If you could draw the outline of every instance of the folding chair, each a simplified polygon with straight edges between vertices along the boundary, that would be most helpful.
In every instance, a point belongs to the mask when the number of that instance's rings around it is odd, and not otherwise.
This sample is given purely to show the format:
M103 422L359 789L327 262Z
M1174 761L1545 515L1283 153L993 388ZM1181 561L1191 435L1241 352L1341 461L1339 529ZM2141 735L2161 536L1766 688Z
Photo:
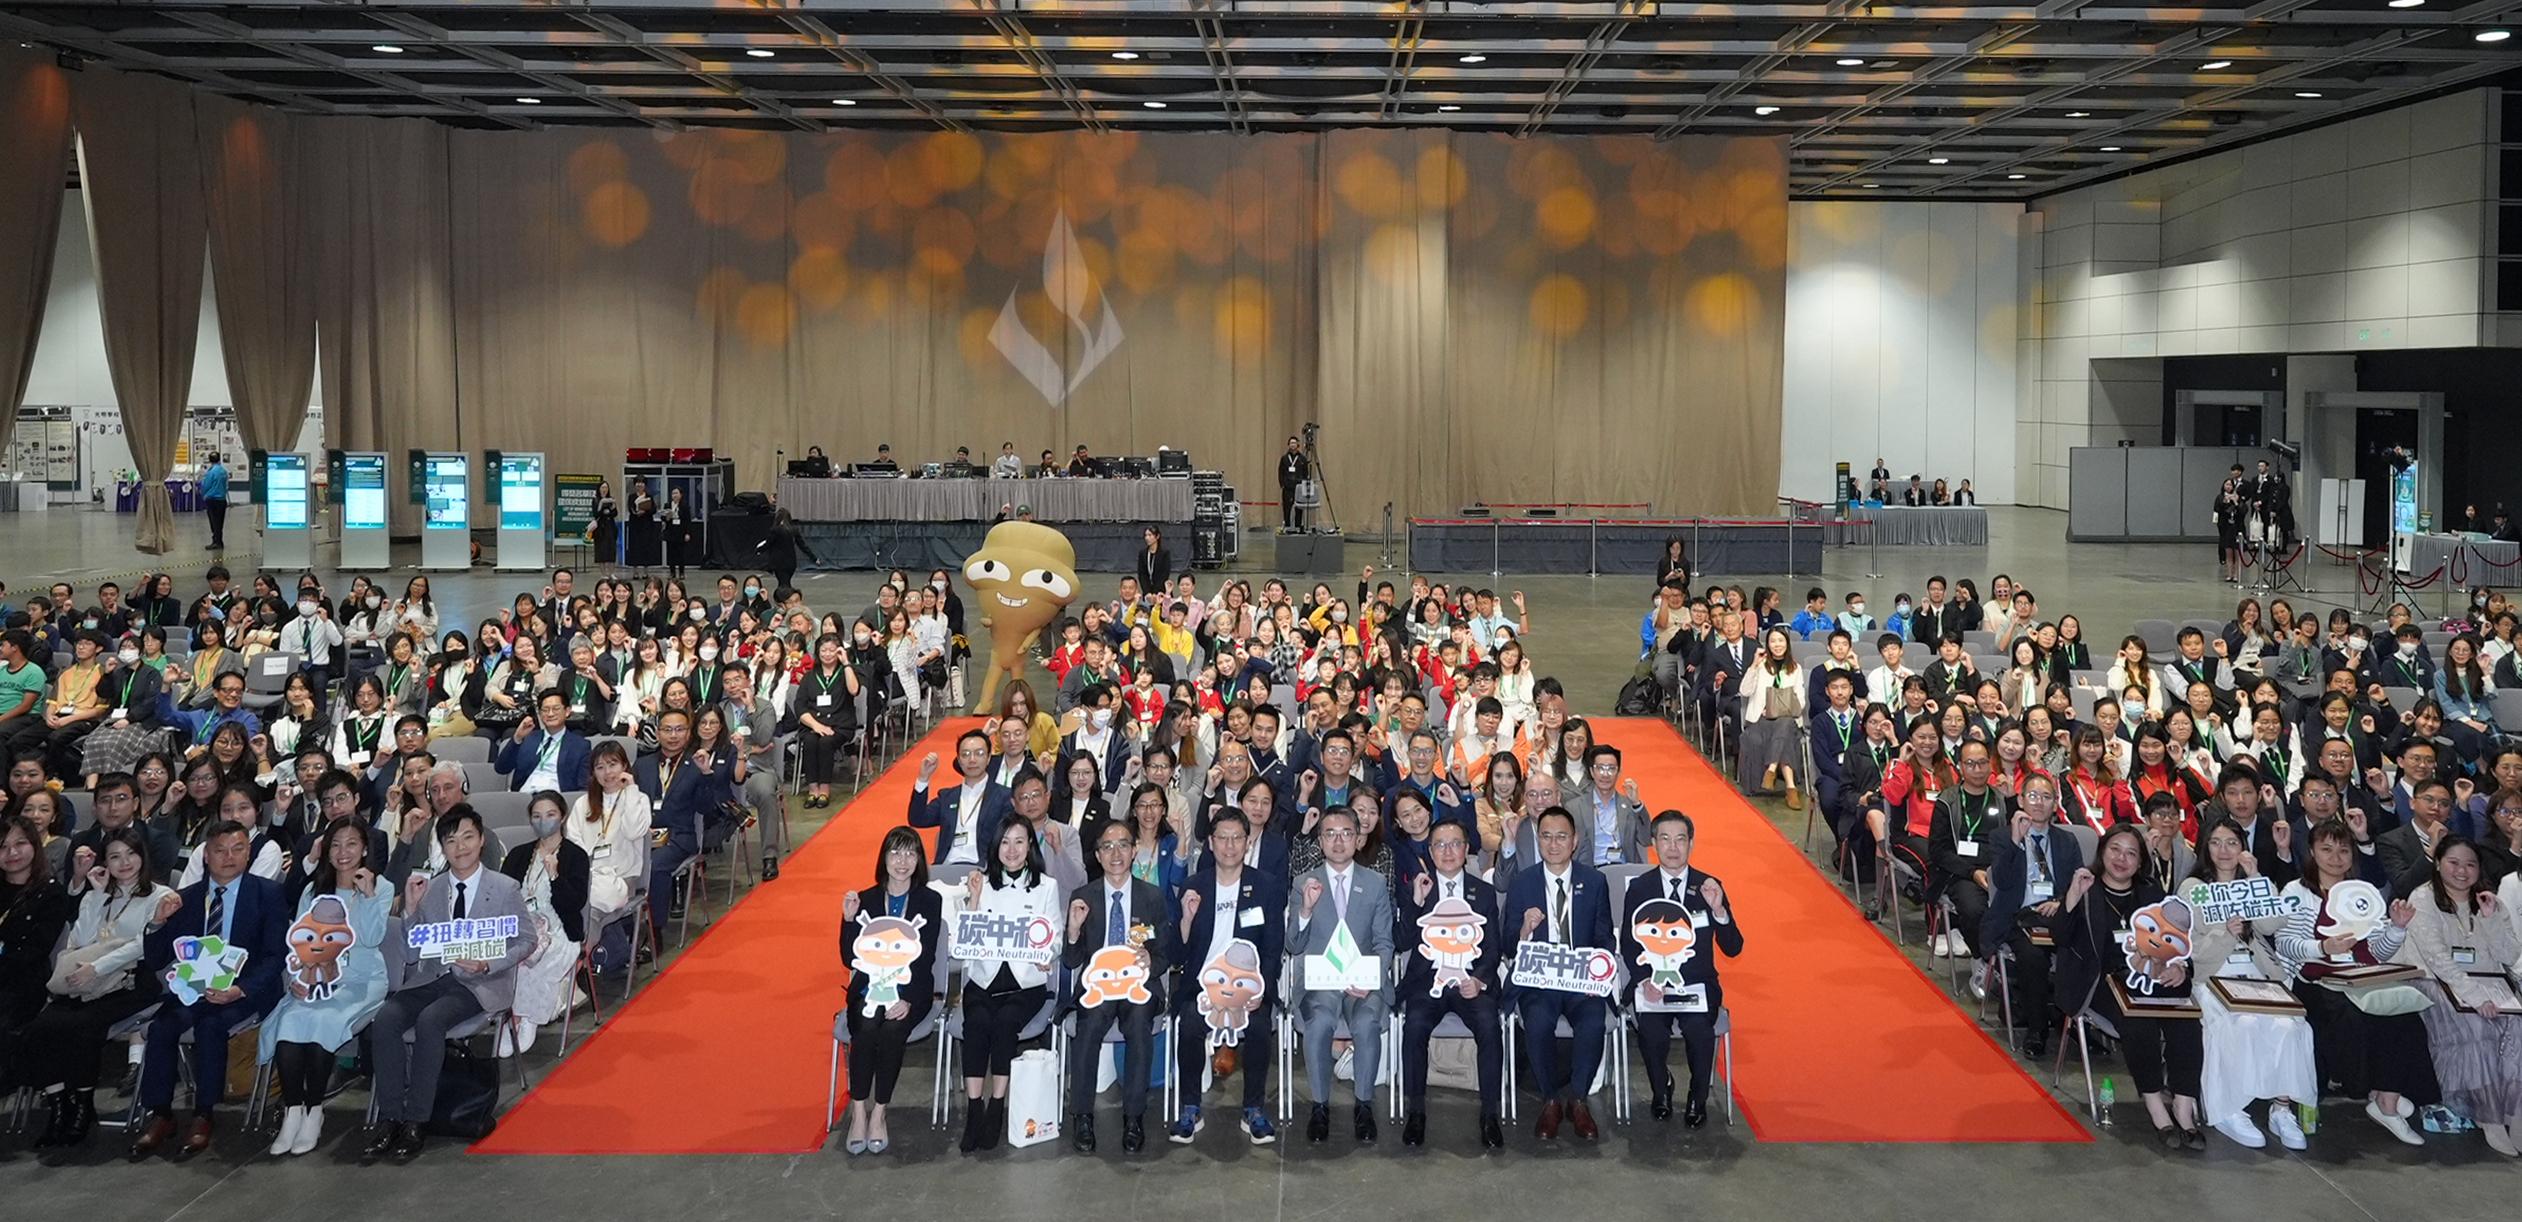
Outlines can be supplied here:
M489 765L492 759L491 740L476 735L452 736L433 741L428 748L437 759L468 765Z
M490 763L466 763L461 765L466 779L468 800L473 796L508 791L510 782L508 777Z
M529 814L530 798L527 794L507 791L504 787L494 790L477 790L467 796L467 801L481 818L486 829L497 838L502 848L511 848L533 840Z
M109 1049L126 1050L144 1035L162 1002L149 1006L109 1028L106 1037L106 1045ZM122 1119L99 1117L98 1126L108 1128L125 1128L135 1121L139 1113L136 1095ZM183 1077L179 1064L179 1080Z
M248 661L246 673L246 689L242 699L243 707L259 711L278 706L284 697L287 679L304 666L304 656L300 654L268 650Z
M1511 1004L1501 1004L1501 1020L1504 1026L1502 1058L1504 1065L1501 1102L1507 1122L1519 1120L1519 1066L1517 1055L1524 1032L1519 1007ZM1628 1033L1617 1006L1607 1007L1605 1022L1604 1063L1598 1067L1595 1081L1587 1086L1583 1093L1590 1096L1598 1089L1608 1087L1616 1088L1625 1081ZM1573 1038L1572 1026L1563 1016L1547 1038ZM1626 1100L1615 1100L1615 1119L1625 1119Z
M954 1105L964 1097L955 1088L954 1050L963 1040L965 1012L961 1002L961 990L950 988L947 996L938 1003L945 1015L938 1052L933 1090L937 1101L932 1116L932 1127L949 1127L954 1119ZM1059 1008L1059 994L1048 993L1041 1007L1019 1032L1019 1043L1037 1040L1051 1029ZM1167 1083L1169 1112L1174 1079L1168 1075Z
M2177 647L2178 626L2168 619L2150 618L2134 621L2129 634L2138 636L2144 643L2150 657L2161 658L2170 655Z
M446 1031L444 1042L451 1048L483 1035L495 1035L511 1016L511 1011L504 1009L478 1014ZM494 1100L493 1114L500 1112L499 1100L505 1097L505 1080L508 1066L515 1066L519 1088L524 1085L523 1067L514 1056L498 1057L494 1045L494 1060L499 1061L497 1096ZM372 1128L377 1118L378 1100L372 1091L366 1114L366 1123ZM415 1030L401 1032L401 1040L406 1045L414 1044L417 1034ZM376 1034L372 1026L367 1032L372 1042ZM414 1123L424 1123L427 1118L421 1118Z
M257 1128L272 1068L268 1063L259 1063L247 1099L246 1125L249 1130ZM194 1031L188 1026L180 1035L177 1047L176 1080L188 1097L192 1094L194 1076L189 1067L195 1045ZM151 1020L164 1003L159 1003L109 1030L109 1045L118 1038L127 1039L145 1034ZM255 1032L264 1018L262 1014L247 1014L231 1023L226 1037L231 1044ZM136 1092L130 1103L124 1127L136 1125L143 1114L140 1100Z
M843 1049L849 1041L848 1020L848 1002L845 994L843 1006L835 1012L826 1108L826 1134L838 1127L842 1082ZM952 960L941 953L937 957L931 980L932 1002L927 1013L908 1035L905 1046L921 1043L938 1034L942 1027ZM940 1127L945 1104L941 1098L932 1097L932 1128ZM941 1041L937 1053L938 1072L942 1074L947 1058L947 1046Z
M2089 1112L2098 1120L2102 1116L2097 1087L2092 1071L2090 1031L2096 1029L2115 1044L2120 1038L2115 1026L2106 1019L2092 1013L2088 999L2065 1025L2074 1034L2083 1073ZM2063 1085L2063 1059L2066 1048L2063 1034L2053 1060L2053 1079Z

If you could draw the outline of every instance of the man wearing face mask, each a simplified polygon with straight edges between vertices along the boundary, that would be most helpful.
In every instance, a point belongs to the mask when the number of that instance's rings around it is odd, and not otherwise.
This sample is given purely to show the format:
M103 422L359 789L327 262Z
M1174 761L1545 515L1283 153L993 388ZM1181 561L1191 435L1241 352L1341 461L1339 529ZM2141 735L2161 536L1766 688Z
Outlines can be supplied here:
M2387 687L2412 687L2422 694L2432 694L2436 689L2436 666L2423 642L2423 631L2413 623L2400 625L2393 637L2394 653L2378 662L2381 684Z
M343 644L344 637L328 606L315 589L301 589L295 617L280 629L278 648L284 652L300 654L305 660L304 668L320 689L336 677L333 651Z
M1094 684L1081 693L1080 707L1085 711L1084 725L1064 736L1060 748L1060 758L1066 759L1079 751L1091 755L1097 761L1106 794L1118 792L1139 749L1137 741L1116 728L1116 691L1110 685Z

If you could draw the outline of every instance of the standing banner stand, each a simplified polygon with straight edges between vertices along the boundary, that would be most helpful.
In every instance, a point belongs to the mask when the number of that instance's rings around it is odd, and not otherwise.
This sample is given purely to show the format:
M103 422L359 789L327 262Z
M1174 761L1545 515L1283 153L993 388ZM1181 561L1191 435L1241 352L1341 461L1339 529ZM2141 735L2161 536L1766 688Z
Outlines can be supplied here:
M594 551L593 526L599 491L604 477L588 474L554 473L549 477L553 488L553 518L552 545L554 549L569 548L578 550L580 564L595 564L609 568L618 565L618 529L615 550L617 554L597 556Z
M338 452L339 472L333 483L333 494L341 503L340 568L347 571L379 572L390 566L390 541L387 500L387 455L381 452Z
M435 571L463 571L471 566L469 454L461 452L430 451L420 456L421 480L419 495L423 509L420 568Z
M484 466L495 475L498 521L496 568L506 572L541 572L546 566L545 454L538 452L490 451Z
M312 521L308 456L297 453L257 453L254 462L261 475L253 496L263 515L263 561L265 568L281 571L309 569L313 561Z

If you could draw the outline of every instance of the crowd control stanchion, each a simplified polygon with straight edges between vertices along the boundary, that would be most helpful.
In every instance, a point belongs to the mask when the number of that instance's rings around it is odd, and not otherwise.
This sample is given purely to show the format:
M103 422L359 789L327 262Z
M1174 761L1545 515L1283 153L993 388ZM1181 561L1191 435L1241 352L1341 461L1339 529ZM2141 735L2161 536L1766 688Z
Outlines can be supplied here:
M1588 520L1589 540L1589 577L1599 577L1599 520Z
M1494 579L1502 574L1500 557L1502 526L1499 520L1492 518L1490 523L1492 528L1492 569L1491 574Z

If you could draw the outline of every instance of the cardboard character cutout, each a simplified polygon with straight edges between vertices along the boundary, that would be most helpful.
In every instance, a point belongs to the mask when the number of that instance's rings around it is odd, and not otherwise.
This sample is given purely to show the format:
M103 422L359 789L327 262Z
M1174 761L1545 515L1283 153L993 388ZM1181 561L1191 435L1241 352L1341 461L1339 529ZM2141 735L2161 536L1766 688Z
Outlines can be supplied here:
M2322 938L2343 935L2360 940L2373 931L2387 916L2388 905L2378 887L2366 880L2353 879L2334 884L2329 889L2322 910L2327 919L2316 931Z
M965 561L964 576L975 587L982 625L990 630L989 665L977 690L973 713L984 713L992 707L1001 682L1021 676L1028 651L1046 626L1057 620L1079 591L1074 547L1058 530L1035 522L1007 521L992 526L981 548Z
M1419 952L1431 961L1434 967L1429 996L1434 997L1470 978L1469 970L1478 957L1485 933L1486 918L1458 897L1447 897L1417 919L1421 937Z
M2133 995L2152 995L2171 966L2189 962L2192 946L2192 910L2184 899L2169 897L2136 910L2131 916L2127 944L2127 966L2126 985Z
M1253 1010L1266 992L1267 984L1260 971L1257 948L1247 939L1230 940L1221 953L1201 969L1198 980L1197 1010L1207 1023L1207 1047L1212 1053L1222 1047L1239 1044Z
M1145 1004L1154 999L1147 987L1147 969L1136 946L1108 946L1096 951L1089 960L1082 979L1081 1008L1093 1008L1109 1001Z
M1695 954L1696 930L1684 905L1668 898L1658 898L1639 904L1633 919L1632 932L1641 949L1636 961L1649 972L1641 983L1652 984L1665 993L1678 991L1686 987L1680 970Z
M925 917L904 918L884 916L866 920L853 944L852 970L865 976L866 986L861 1014L874 1017L904 999L902 989L911 982L912 968L921 955L921 930L925 925Z
M319 896L288 930L285 941L288 948L284 968L310 1001L323 1001L334 995L341 977L340 958L357 943L344 903L336 895Z

